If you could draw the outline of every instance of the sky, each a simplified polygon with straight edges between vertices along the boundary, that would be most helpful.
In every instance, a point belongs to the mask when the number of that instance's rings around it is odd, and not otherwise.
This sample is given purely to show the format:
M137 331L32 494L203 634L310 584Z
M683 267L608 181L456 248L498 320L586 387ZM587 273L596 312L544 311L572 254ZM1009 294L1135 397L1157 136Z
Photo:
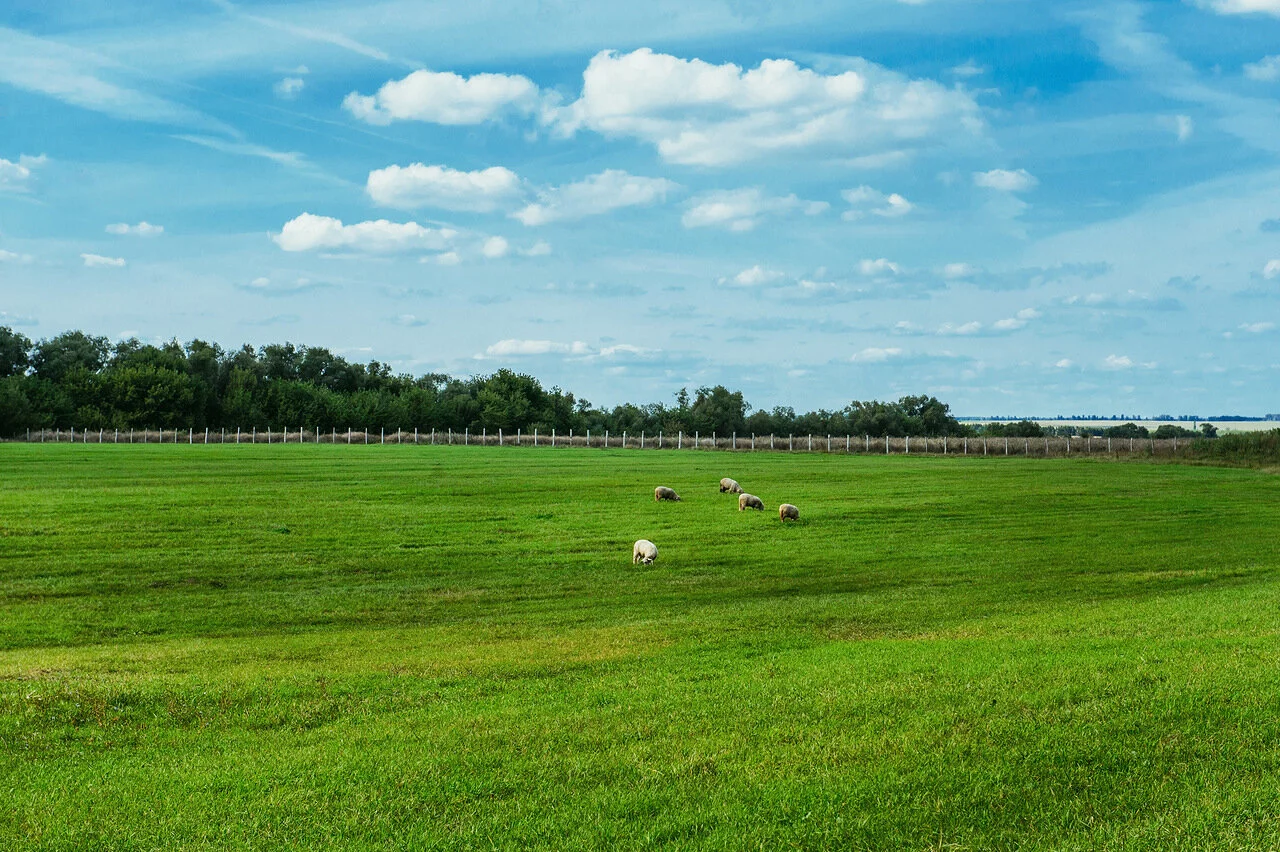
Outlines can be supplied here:
M73 328L115 339L214 341L228 348L291 341L415 374L483 375L508 367L601 404L672 401L678 390L725 383L757 407L840 408L851 400L934 394L964 416L1087 414L1265 414L1280 407L1280 0L1043 3L1030 0L893 0L570 2L339 0L311 3L5 0L0 6L0 322L37 340Z

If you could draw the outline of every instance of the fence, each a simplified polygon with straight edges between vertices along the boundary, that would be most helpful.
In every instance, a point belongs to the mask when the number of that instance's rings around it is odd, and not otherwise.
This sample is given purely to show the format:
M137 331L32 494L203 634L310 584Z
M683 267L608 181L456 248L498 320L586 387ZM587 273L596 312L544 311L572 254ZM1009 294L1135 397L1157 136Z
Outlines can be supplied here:
M267 429L163 430L42 430L26 433L25 441L32 443L133 444L269 444L428 445L626 449L655 450L713 450L747 452L779 452L863 455L945 455L997 457L1080 457L1134 455L1175 457L1189 454L1193 441L1186 439L1075 437L1036 438L817 436L734 435L666 434L595 433L577 434L505 432L436 430L426 431L345 430Z

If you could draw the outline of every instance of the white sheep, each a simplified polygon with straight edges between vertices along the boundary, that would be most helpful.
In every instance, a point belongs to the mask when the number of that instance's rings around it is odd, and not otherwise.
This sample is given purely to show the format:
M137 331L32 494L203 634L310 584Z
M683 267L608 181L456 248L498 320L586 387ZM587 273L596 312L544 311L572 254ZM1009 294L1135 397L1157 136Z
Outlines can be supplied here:
M794 504L785 503L779 506L779 516L781 521L792 520L799 520L799 510Z
M744 493L739 496L739 511L751 508L763 511L765 507L761 499L755 495Z
M671 488L663 486L657 486L654 491L655 502L668 501L673 501L677 502L681 501L680 496Z
M655 544L651 541L644 539L636 541L633 546L633 564L652 564L656 559L658 555L658 550Z
M731 478L725 477L720 480L720 493L727 493L742 494L743 490L738 482Z

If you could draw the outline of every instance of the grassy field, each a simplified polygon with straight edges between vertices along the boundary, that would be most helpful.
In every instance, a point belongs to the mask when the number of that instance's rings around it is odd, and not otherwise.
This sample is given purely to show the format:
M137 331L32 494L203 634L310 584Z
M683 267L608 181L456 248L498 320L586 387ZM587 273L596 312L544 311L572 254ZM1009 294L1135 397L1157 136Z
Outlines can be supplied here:
M345 849L1278 849L1280 844L1280 477L1261 471L1129 462L405 447L108 447L0 445L0 849L340 848ZM728 474L765 499L768 513L743 513L715 484ZM654 566L631 565L631 542L641 536L656 541L662 554ZM775 514L781 500L799 504L802 522L784 527ZM655 484L676 487L684 502L654 504Z

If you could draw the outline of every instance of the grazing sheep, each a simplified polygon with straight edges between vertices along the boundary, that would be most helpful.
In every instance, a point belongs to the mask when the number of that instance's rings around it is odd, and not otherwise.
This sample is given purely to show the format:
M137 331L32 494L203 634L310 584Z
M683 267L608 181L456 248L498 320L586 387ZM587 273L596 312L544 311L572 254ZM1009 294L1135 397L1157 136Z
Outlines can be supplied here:
M633 564L652 564L658 555L658 549L654 543L645 539L635 541L633 548Z
M725 477L720 480L720 493L727 493L742 494L743 490L738 482L731 478Z
M784 503L779 506L779 516L781 521L792 520L798 520L799 516L798 508L794 504Z
M746 493L739 495L739 511L751 508L763 511L765 507L762 501L759 497Z
M655 502L668 501L673 501L677 502L681 501L680 496L671 488L663 486L657 486L654 491Z

